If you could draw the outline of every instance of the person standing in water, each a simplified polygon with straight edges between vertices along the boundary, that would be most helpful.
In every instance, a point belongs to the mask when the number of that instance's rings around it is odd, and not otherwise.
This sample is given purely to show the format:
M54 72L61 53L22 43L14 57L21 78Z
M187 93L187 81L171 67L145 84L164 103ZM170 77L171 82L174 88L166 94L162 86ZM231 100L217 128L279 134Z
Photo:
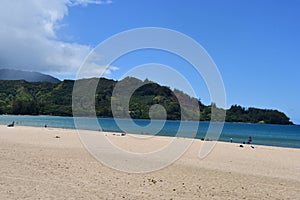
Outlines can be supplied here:
M252 136L250 136L249 135L247 144L251 144L252 142Z

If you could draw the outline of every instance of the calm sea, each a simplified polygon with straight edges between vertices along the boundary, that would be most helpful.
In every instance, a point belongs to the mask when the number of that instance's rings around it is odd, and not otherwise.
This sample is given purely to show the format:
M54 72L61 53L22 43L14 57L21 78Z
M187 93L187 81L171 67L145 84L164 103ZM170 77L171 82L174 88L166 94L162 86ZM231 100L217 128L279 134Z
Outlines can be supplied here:
M225 123L223 130L218 141L230 142L231 137L234 143L242 143L243 141L247 141L248 136L252 136L253 140L253 144L260 144L264 145L285 147L300 148L300 126L296 125L292 126L288 125L252 124L237 123ZM67 128L74 129L75 127L74 121L72 117L41 116L24 116L4 115L0 115L0 125L6 125L15 120L17 126L28 126L43 127L46 123L48 127L59 128ZM87 118L80 118L85 122L80 125L80 129L95 130L100 130L99 125L103 131L118 132L122 131L113 119L103 118L98 118L97 120L99 124L94 123L95 119ZM181 122L182 129L179 134L182 137L191 137L191 135L195 134L197 138L205 138L207 130L208 130L209 122L200 122L196 134L193 129L197 124L197 122ZM131 126L128 119L121 119L122 124L126 127L127 132L141 134L147 134L147 132L141 130L147 130L147 125L149 125L150 120L133 120L137 125L141 127ZM163 125L163 128L159 131L157 135L168 136L174 136L177 132L180 125L180 121L171 121L167 120ZM160 120L153 120L154 128L155 130L155 123L158 126L162 124Z

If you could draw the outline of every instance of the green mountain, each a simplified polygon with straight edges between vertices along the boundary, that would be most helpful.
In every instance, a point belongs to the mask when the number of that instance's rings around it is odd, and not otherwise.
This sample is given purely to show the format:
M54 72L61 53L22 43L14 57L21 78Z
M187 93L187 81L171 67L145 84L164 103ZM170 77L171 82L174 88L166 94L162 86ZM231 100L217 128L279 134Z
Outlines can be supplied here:
M135 78L128 77L120 81L121 85L119 92L112 99L112 94L115 87L118 82L116 81L103 78L97 79L85 79L79 80L87 86L92 83L98 82L98 86L95 95L95 109L98 117L113 117L111 109L111 101L117 108L114 117L123 117L122 113L126 112L123 107L118 105L122 96L132 89L130 87L143 84L143 86L139 88L128 98L129 104L129 114L131 118L145 119L149 119L149 110L152 105L158 104L164 107L167 115L167 119L174 120L199 120L199 116L192 105L198 105L200 110L200 120L209 122L211 114L211 108L214 104L208 106L204 105L197 99L189 96L178 90L173 91L169 88L147 80L143 81ZM72 96L74 80L66 80L57 83L45 82L29 82L22 80L0 80L0 114L43 115L72 116ZM231 122L259 123L280 124L292 124L289 119L284 113L274 110L251 108L246 109L237 105L233 105L230 109L226 110L226 121ZM89 116L90 114L86 112L89 105L83 104L79 106L78 113L83 116ZM161 118L162 114L159 110L153 112L152 116L157 119ZM85 102L84 100L85 96L83 94L77 103ZM180 101L184 108L179 105ZM180 117L183 112L183 118Z

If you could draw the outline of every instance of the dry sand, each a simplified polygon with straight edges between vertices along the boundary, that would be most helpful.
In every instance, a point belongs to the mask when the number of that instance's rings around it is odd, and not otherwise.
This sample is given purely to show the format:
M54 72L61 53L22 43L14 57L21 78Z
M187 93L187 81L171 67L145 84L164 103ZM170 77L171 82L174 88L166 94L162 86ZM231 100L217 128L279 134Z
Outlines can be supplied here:
M135 174L122 172L112 169L104 165L91 156L87 150L82 145L76 130L24 127L7 128L6 126L0 126L0 199L300 199L300 149L296 149L262 146L255 145L254 149L247 145L243 148L239 148L239 144L218 142L214 149L206 158L201 160L198 157L199 149L204 141L195 140L190 148L181 158L171 165L160 170L148 173ZM102 133L107 135L113 142L129 151L139 151L152 150L166 144L166 137L153 137L150 145L140 145L135 138L128 135L123 137L115 136L110 133Z

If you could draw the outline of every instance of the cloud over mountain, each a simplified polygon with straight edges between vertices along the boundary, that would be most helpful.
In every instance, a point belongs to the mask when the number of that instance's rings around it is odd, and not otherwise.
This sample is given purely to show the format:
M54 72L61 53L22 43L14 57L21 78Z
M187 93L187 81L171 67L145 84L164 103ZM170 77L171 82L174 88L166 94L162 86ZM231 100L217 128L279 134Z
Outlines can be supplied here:
M84 0L32 0L20 1L2 0L0 10L0 68L9 68L43 72L55 75L62 75L67 77L73 75L78 70L80 65L92 48L91 46L81 44L62 41L57 36L57 31L62 27L60 23L63 18L68 14L68 8L71 6L84 6L91 3L94 4L111 3L110 1Z

